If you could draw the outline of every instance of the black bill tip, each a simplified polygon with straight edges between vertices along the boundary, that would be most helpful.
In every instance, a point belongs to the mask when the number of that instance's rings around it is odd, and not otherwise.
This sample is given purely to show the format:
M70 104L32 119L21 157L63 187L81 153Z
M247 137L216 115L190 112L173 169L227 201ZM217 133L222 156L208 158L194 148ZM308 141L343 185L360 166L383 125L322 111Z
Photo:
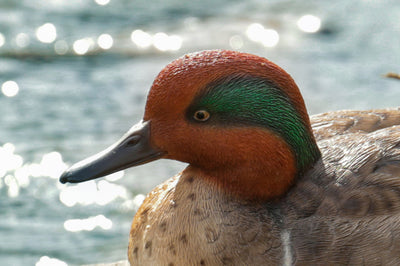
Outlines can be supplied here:
M68 182L68 173L66 173L64 172L61 176L59 180L62 184L64 184Z

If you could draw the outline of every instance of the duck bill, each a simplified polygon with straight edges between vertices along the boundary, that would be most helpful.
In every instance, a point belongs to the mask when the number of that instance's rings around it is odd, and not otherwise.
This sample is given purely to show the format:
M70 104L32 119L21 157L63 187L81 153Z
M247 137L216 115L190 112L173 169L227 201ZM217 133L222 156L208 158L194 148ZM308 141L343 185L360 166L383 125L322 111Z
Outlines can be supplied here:
M110 174L130 167L140 165L160 158L165 154L150 144L150 121L145 122L141 121L130 129L120 140L103 151L73 165L61 175L60 182L64 183L68 182L73 183L77 183L90 180Z

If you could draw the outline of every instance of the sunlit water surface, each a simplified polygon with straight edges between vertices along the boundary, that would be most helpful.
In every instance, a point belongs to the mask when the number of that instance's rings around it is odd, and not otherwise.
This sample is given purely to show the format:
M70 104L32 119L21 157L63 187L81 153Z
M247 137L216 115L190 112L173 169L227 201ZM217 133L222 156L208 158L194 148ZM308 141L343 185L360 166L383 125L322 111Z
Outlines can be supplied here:
M4 0L0 5L0 202L0 265L75 265L125 259L129 229L132 217L146 194L156 185L184 168L184 164L170 161L160 161L111 175L105 178L76 185L63 185L58 182L59 175L68 165L103 149L117 139L142 117L146 95L156 74L171 60L188 52L206 49L224 48L254 53L268 58L285 68L295 79L301 89L311 114L333 110L379 108L399 105L400 82L383 78L383 73L400 71L400 4L397 0L381 1L317 1L299 2L279 0L265 1L143 1L88 0L76 1L18 1Z

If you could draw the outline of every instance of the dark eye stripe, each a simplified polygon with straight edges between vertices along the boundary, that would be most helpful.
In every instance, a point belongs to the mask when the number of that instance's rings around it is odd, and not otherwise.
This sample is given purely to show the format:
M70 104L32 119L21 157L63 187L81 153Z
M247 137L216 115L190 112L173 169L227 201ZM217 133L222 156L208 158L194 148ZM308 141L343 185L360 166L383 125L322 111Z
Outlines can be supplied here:
M320 152L306 123L302 121L302 117L289 96L279 86L272 82L261 77L246 75L232 75L210 83L193 99L192 103L187 110L187 117L192 121L200 123L206 121L203 117L195 117L196 112L204 110L212 113L213 117L203 124L225 126L229 125L234 126L252 125L266 128L273 131L284 139L292 149L297 161L297 166L300 173L308 169L314 162L320 158Z

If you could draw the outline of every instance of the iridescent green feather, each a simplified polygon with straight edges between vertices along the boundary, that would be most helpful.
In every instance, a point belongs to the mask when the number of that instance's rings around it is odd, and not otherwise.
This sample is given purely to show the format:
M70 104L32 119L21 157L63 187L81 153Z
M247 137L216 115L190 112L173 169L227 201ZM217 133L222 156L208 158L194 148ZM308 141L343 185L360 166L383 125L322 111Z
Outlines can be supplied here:
M315 163L320 157L320 152L308 128L304 122L288 96L284 92L271 82L258 77L246 76L233 76L218 81L211 84L197 97L188 111L190 113L195 110L204 109L210 112L212 119L209 123L215 123L223 125L250 125L264 127L275 132L284 139L291 147L296 157L298 173L302 173Z

